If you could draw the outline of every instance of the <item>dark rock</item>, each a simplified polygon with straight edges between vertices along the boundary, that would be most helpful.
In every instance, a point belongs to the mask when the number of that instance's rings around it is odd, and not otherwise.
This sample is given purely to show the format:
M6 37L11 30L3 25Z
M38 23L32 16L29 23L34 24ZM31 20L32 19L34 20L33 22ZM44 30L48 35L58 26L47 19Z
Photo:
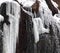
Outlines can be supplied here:
M19 27L19 43L16 44L18 45L17 48L16 53L34 53L34 38L32 30L33 25L31 24L33 24L32 21L32 17L27 14L21 9L21 15ZM28 8L27 10L29 10Z

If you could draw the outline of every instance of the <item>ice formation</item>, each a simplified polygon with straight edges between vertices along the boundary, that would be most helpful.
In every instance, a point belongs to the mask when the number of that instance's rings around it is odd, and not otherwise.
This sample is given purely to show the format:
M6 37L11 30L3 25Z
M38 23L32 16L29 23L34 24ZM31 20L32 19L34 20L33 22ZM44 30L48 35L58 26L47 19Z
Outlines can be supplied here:
M25 9L21 7L25 13L26 13L31 16L32 16L33 26L33 28L35 41L36 44L39 40L39 35L45 33L49 33L50 29L49 31L49 24L51 24L53 28L54 34L56 34L58 33L54 33L57 32L56 28L57 26L59 33L60 31L60 13L54 15L53 17L52 12L48 7L48 5L47 5L45 0L39 0L40 2L39 6L40 4L39 9L40 17L35 17L37 16L33 17L33 13L25 10ZM15 53L16 47L16 43L18 35L19 22L20 14L20 5L15 1L9 1L11 2L6 2L7 6L6 7L6 12L8 13L6 13L9 17L10 26L6 25L6 22L4 25L4 36L3 41L4 45L3 48L4 46L3 53ZM31 6L34 4L35 0L24 0L20 1L18 0L23 6L24 7L30 7L32 10ZM51 1L56 8L59 6L52 0ZM0 15L0 21L3 21L4 19L4 17ZM47 28L44 27L44 23L47 27ZM57 35L56 36L56 37L58 40ZM58 11L60 12L59 8ZM0 4L1 6L1 2Z
M6 7L6 15L10 16L9 17L9 19L10 25L8 25L4 24L4 31L3 44L4 44L3 47L3 53L15 53L16 51L16 43L18 36L19 24L20 12L20 5L15 1L10 2L12 1L8 2L4 2L7 4Z

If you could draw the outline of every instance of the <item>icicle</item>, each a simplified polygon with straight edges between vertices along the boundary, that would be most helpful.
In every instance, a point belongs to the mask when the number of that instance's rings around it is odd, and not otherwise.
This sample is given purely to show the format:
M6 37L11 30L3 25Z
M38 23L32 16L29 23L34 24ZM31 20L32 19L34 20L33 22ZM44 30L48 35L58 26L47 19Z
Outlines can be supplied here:
M10 37L11 39L10 39L11 40L11 46L13 46L11 47L12 49L11 49L11 53L15 53L15 50L16 50L16 41L17 41L18 33L19 30L18 30L18 27L19 27L19 19L20 17L19 16L21 15L19 13L20 12L20 5L17 2L13 1L10 4L11 4L11 8L10 9L12 8L12 13L10 13L9 17L10 19L9 20L10 20L11 25L10 25ZM14 6L14 7L13 7ZM12 47L13 47L13 48Z
M35 42L36 44L39 40L39 34L45 33L49 33L49 28L45 29L43 25L42 20L39 18L41 17L37 18L33 18L33 22L34 28L33 26L34 30Z
M9 50L10 48L9 47L10 47L10 43L9 42L10 42L10 34L9 35L10 27L5 22L3 26L3 34L4 36L3 36L3 53L10 53L10 51ZM4 13L1 12L2 15L4 16L4 21L6 21L7 20L8 21L6 18L9 18L9 17L7 17L7 15L6 15L6 10L4 9L5 10ZM7 2L5 2L2 4L3 7L0 8L4 8L5 7L6 9L7 3L10 3L7 1ZM5 3L6 5L4 5ZM3 9L1 9L3 11ZM5 16L6 16L6 17ZM6 20L5 19L6 19Z
M36 18L36 14L35 11L33 16L32 14L33 27L33 30L34 34L35 42L36 44L39 40L39 34L38 29L36 23L34 19L34 15L35 15ZM32 9L31 7L31 11L32 13Z
M37 26L35 21L33 19L33 28L34 34L35 42L36 44L39 40L39 34Z
M1 14L0 17L0 22L4 20L4 18Z
M4 52L2 53L15 53L16 49L16 42L18 37L18 33L19 29L18 31L19 25L20 13L20 6L17 2L13 1L5 3L7 4L6 9L6 13L9 17L10 26L7 26L5 23L4 28L4 43L5 41L4 47ZM5 39L6 39L7 40L5 40Z

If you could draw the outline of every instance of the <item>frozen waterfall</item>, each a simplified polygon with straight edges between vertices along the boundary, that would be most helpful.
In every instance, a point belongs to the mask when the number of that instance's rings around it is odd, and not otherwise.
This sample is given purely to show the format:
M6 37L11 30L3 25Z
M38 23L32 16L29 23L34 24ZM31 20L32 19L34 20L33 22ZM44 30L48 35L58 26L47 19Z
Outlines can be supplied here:
M23 48L20 50L24 53L24 52L26 53L30 52L28 53L33 53L35 51L36 51L35 53L60 53L60 10L58 8L58 4L52 0L51 1L51 2L53 5L58 11L57 15L56 12L53 16L52 12L53 13L51 9L50 9L48 4L47 4L46 0L38 0L39 2L39 7L37 13L34 11L34 14L32 11L32 6L35 2L37 0L20 0L14 1L10 0L12 1L7 1L3 2L4 4L4 5L0 3L0 6L3 6L1 7L0 18L0 25L1 25L3 29L2 28L3 36L3 53L16 53L16 45L17 41L21 41L22 44L23 42L25 43L21 45L23 46L19 45ZM18 38L22 37L21 40ZM22 25L21 27L20 29L20 25ZM23 36L25 35L28 37ZM22 6L19 5L22 4ZM26 43L24 42L25 40L26 42ZM3 8L5 7L6 9ZM3 26L2 24L3 21ZM24 37L24 41L23 39ZM28 45L25 45L26 44Z

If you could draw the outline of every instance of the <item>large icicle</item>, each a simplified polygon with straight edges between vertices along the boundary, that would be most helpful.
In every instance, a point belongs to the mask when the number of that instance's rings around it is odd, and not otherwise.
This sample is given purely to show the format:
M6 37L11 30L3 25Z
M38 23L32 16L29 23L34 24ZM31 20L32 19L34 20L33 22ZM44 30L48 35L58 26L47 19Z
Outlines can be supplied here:
M4 43L5 41L4 47L4 52L2 53L15 53L16 51L16 43L18 36L18 32L19 24L20 12L20 6L17 2L13 1L9 2L7 2L6 11L8 13L6 13L9 17L10 26L7 26L5 23L4 28ZM7 40L5 40L5 39L6 39Z

